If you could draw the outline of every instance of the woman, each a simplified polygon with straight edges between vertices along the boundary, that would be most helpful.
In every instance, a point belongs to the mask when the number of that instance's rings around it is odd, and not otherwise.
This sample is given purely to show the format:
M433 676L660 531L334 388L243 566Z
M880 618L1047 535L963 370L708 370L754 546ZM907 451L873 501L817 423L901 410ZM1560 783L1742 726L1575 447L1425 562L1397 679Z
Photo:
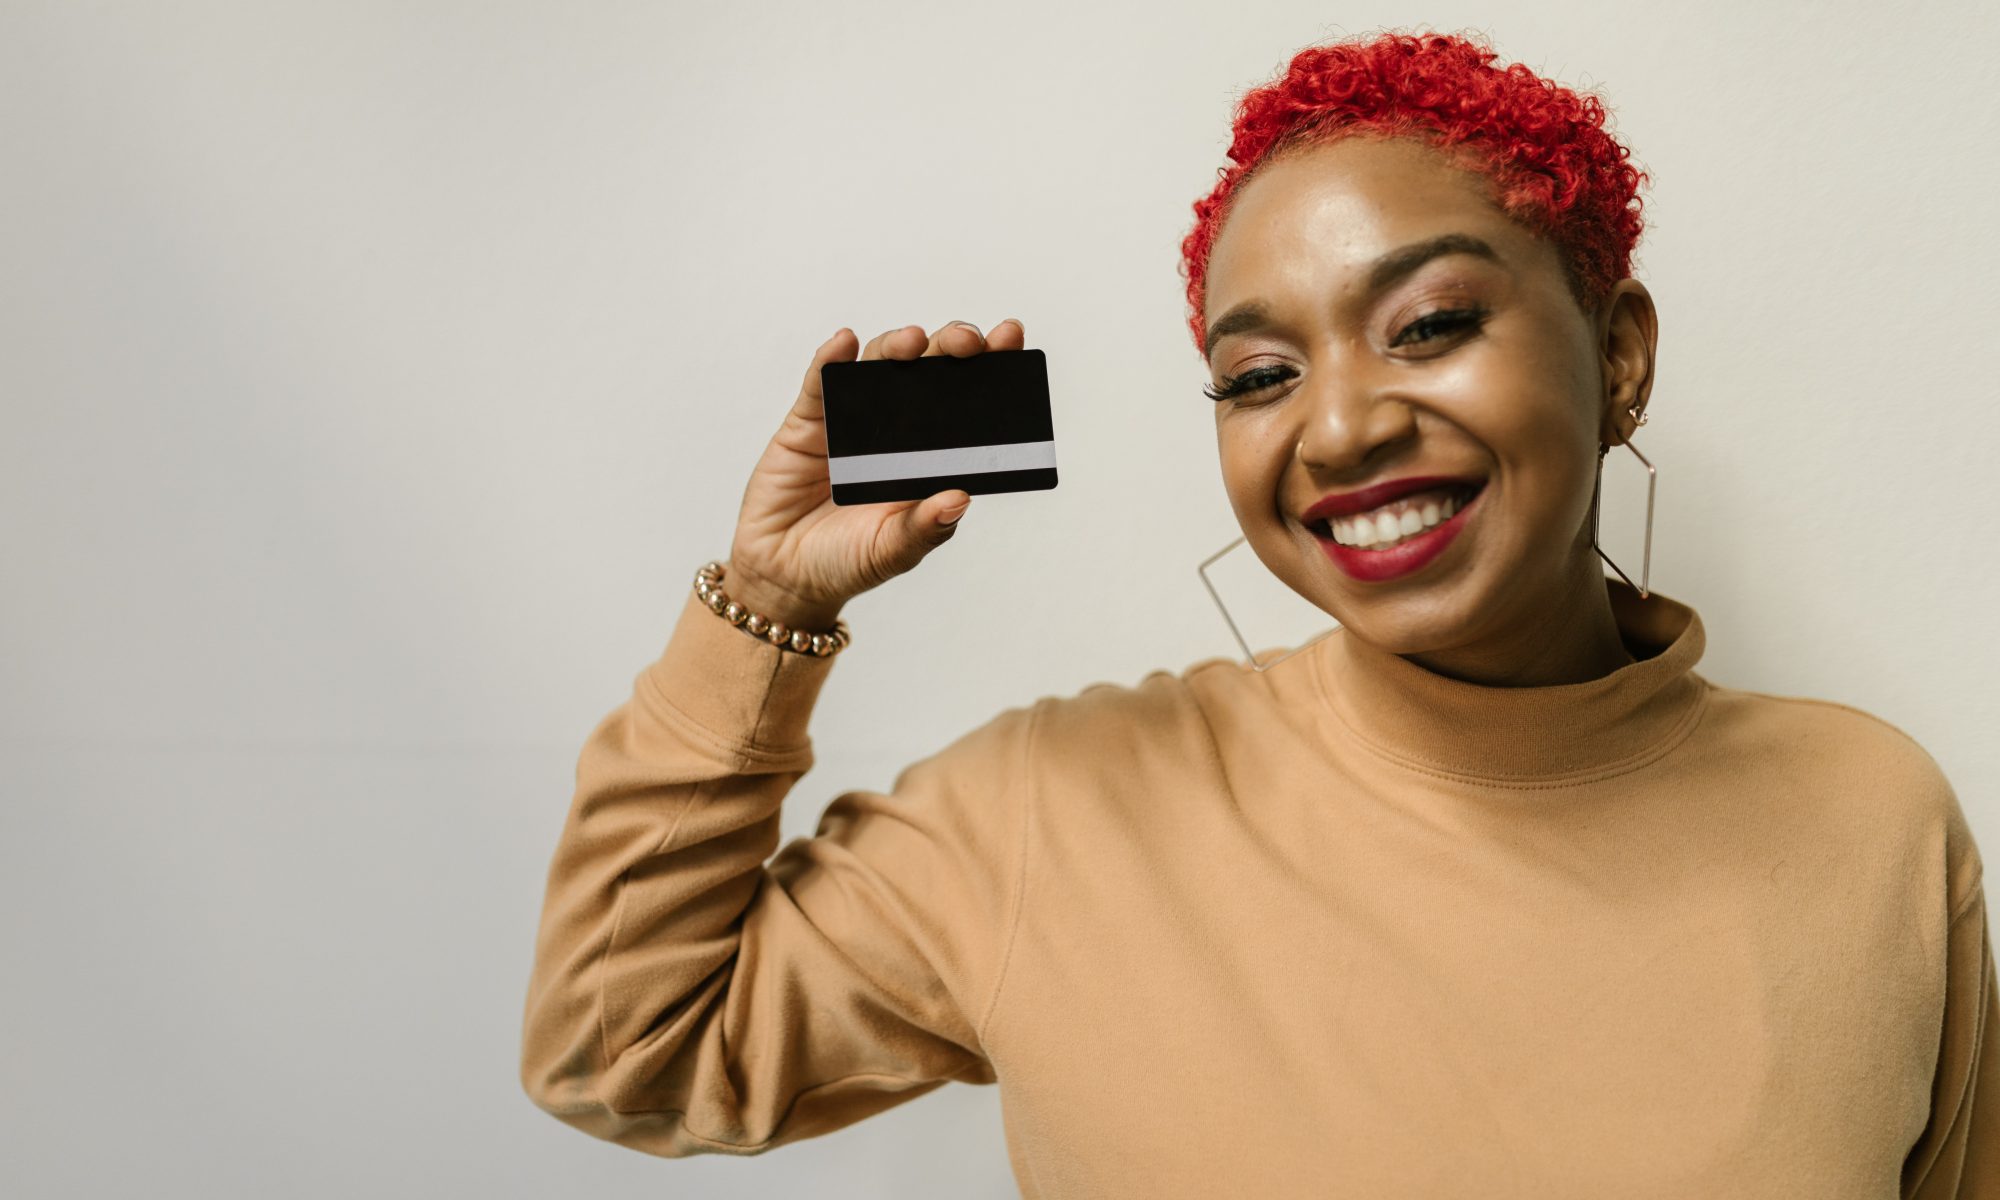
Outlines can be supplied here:
M818 348L793 408L750 479L728 562L696 581L665 651L583 747L574 804L552 862L524 1028L522 1083L537 1105L592 1135L659 1156L758 1152L845 1126L953 1080L1000 1084L1011 1160L1025 1196L2000 1196L2000 1070L1981 1046L1996 999L1978 852L1952 789L1928 753L1894 727L1848 706L1717 686L1697 673L1704 626L1688 605L1604 575L1592 530L1601 458L1645 421L1658 335L1651 297L1626 271L1639 231L1638 173L1603 128L1604 109L1458 36L1390 34L1309 49L1239 107L1232 159L1184 245L1195 344L1207 359L1225 487L1244 534L1266 567L1339 621L1339 630L1257 670L1224 658L1010 709L899 774L888 793L852 789L831 801L815 837L777 846L781 799L812 760L807 718L847 634L839 609L951 539L971 497L954 489L915 503L836 508L829 501L818 369L856 356L845 328ZM862 359L1023 349L1021 324L891 329L860 349Z

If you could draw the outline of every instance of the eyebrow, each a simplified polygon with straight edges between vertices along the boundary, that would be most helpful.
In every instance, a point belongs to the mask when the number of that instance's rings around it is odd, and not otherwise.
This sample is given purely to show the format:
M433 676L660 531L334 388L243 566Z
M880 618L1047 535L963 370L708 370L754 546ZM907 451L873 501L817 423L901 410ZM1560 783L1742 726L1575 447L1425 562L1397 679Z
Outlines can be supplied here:
M1453 232L1403 246L1385 253L1370 265L1364 288L1364 296L1373 297L1413 273L1430 260L1448 254L1463 253L1500 263L1502 258L1487 241L1469 234ZM1239 304L1217 319L1205 332L1205 344L1211 354L1219 339L1227 336L1260 330L1274 324L1271 312L1263 302L1253 300Z

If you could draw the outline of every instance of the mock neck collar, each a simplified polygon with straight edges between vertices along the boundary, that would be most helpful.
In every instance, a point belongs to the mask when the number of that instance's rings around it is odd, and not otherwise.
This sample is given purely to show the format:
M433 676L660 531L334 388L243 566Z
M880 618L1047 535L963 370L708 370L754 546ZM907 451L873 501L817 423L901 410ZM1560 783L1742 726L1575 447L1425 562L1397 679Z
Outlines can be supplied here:
M1476 684L1437 674L1404 658L1362 647L1359 660L1354 640L1343 627L1325 636L1310 655L1327 711L1338 726L1382 754L1417 769L1501 783L1577 781L1627 770L1663 752L1687 732L1705 704L1710 685L1692 669L1706 648L1702 621L1691 607L1655 591L1645 598L1620 579L1605 577L1616 625L1635 661L1597 679L1562 685L1511 687Z

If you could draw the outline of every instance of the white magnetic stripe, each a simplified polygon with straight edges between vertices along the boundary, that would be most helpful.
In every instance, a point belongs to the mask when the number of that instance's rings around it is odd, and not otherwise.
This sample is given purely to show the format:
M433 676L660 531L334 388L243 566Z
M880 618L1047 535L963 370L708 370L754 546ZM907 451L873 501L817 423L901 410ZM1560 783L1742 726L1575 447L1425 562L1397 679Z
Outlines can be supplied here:
M1055 442L1051 441L968 446L933 450L830 457L829 464L830 483L835 484L1055 467Z

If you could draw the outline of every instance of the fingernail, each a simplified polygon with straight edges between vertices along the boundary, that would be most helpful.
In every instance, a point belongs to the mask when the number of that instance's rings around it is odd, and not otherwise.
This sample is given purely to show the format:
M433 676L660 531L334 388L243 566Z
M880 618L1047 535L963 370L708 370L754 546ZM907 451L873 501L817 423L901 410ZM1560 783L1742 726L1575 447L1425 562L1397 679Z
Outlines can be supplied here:
M979 327L970 322L961 320L948 321L948 325L960 325L971 329L976 333L983 337L983 333Z
M954 510L947 510L939 514L939 524L955 524L969 508L969 503Z

